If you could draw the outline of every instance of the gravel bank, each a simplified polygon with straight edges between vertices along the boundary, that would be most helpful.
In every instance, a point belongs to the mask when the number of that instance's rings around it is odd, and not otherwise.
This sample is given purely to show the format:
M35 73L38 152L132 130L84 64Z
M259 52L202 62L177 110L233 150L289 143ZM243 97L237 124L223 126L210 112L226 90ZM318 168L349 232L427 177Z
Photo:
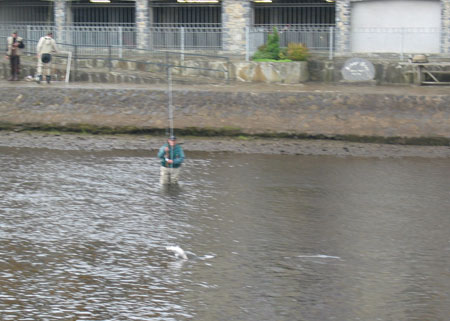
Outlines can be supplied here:
M226 152L257 154L321 155L344 157L348 156L357 157L413 157L436 158L450 158L450 146L413 146L346 142L342 141L322 140L276 139L258 139L218 138L180 137L178 143L182 143L185 151ZM0 147L29 148L43 148L59 150L93 150L97 151L112 150L143 150L156 151L165 141L164 137L140 135L100 135L78 134L68 134L37 132L24 132L0 131Z

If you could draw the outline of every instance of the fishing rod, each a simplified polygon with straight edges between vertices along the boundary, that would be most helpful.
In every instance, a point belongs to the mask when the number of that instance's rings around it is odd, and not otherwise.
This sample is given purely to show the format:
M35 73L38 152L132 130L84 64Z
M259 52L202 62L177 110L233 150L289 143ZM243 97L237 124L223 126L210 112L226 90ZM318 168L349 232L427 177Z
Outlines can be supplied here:
M174 136L173 113L173 106L172 101L173 103L172 86L172 78L171 67L169 64L167 67L168 88L168 110L169 130L169 137L170 137ZM174 147L171 147L169 143L170 157L171 160L172 158L172 164L170 164L170 168L173 168L173 159ZM171 181L170 172L169 173L169 181Z
M171 65L167 67L168 87L168 110L169 130L169 135L172 136L174 135L173 120L173 108L172 101L173 103L172 86L172 80Z

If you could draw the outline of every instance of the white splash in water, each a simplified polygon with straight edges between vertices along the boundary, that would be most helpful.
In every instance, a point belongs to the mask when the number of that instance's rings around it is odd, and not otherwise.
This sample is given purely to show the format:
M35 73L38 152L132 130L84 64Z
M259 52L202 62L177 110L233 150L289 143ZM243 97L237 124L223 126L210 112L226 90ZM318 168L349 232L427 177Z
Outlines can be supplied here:
M167 245L166 250L171 251L174 253L176 258L180 258L186 260L188 259L186 252L180 247L178 246L168 246Z
M332 256L320 254L316 254L318 255L300 255L296 257L301 258L316 258L333 259L338 259L340 260L341 258L337 256Z

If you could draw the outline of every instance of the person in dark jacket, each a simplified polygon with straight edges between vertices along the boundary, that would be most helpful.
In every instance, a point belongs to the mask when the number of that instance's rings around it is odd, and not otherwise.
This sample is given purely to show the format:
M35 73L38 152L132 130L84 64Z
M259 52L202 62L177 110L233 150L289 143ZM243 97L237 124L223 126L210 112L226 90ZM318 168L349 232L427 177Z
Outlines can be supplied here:
M178 179L180 171L180 167L184 161L185 156L182 147L176 143L176 136L170 136L167 143L165 144L159 149L158 156L161 160L160 177L160 184L174 184L178 183Z
M10 60L11 72L11 77L8 79L11 81L18 81L20 74L20 59L21 51L25 46L23 42L23 38L19 37L17 31L14 31L11 36L7 38L7 48L6 57Z

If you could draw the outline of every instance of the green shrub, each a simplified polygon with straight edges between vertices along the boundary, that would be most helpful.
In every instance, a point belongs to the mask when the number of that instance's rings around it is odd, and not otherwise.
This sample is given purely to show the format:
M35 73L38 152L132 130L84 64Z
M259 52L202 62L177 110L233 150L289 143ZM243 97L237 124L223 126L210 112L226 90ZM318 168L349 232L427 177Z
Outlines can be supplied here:
M269 53L262 51L258 51L253 55L252 59L254 60L263 59L272 59L273 61L272 55Z
M268 35L268 39L266 45L265 51L270 55L272 59L278 59L279 57L280 51L279 40L279 36L277 28L273 27L273 32Z
M266 44L264 44L258 47L258 51L263 52L266 50Z
M290 59L294 61L306 61L308 58L310 54L308 48L304 45L300 43L289 43L287 48L285 48L281 51L280 56L283 59Z
M258 51L254 54L253 59L276 59L276 60L280 58L279 33L278 35L278 29L274 27L273 32L268 35L268 38L266 44L262 45L263 46L258 47Z

